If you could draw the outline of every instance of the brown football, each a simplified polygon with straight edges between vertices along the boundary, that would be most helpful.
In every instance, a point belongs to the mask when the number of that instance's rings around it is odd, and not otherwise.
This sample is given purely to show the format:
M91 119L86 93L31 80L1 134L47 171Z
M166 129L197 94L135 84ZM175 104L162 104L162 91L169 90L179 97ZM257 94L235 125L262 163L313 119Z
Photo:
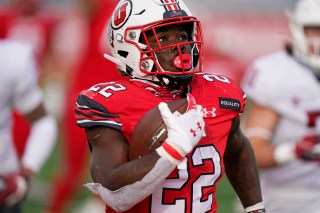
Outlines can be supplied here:
M138 122L135 128L131 137L129 149L129 159L132 160L138 158L151 152L158 148L167 137L167 131L166 126L161 116L158 105L147 112ZM186 98L183 99L175 100L167 102L169 109L174 113L178 113L182 114L186 111L188 106L188 102Z

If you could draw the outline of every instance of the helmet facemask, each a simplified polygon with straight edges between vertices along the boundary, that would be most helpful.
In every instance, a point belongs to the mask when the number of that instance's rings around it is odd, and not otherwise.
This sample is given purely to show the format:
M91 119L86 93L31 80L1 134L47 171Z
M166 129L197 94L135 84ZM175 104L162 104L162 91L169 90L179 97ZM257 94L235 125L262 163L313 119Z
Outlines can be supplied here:
M142 27L141 30L140 45L146 47L140 49L140 71L149 75L155 75L160 82L165 86L176 89L186 86L192 79L193 74L202 71L202 61L199 56L202 51L202 35L196 35L195 32L198 32L194 29L200 26L198 21L189 17L178 17L180 18L167 19L166 22L156 23L151 23ZM161 37L163 31L169 31L169 29L178 29L186 34L187 39L177 42L167 44L164 42L160 41ZM174 58L169 58L173 51L175 55ZM169 60L160 60L165 56ZM150 38L152 38L153 42L149 42Z
M202 33L200 23L196 18L192 16L189 10L181 0L173 0L167 3L160 0L140 1L142 0L121 0L115 10L109 23L109 42L112 56L105 55L106 58L116 63L121 73L125 73L131 77L159 82L165 86L170 86L169 81L186 82L192 79L193 74L202 71ZM159 33L171 28L182 29L187 35L187 39L180 39L172 40L168 43L164 43L163 41L158 39ZM168 51L176 48L174 58L172 52ZM154 39L150 44L149 38ZM168 55L164 57L166 50ZM183 83L177 83L179 86Z

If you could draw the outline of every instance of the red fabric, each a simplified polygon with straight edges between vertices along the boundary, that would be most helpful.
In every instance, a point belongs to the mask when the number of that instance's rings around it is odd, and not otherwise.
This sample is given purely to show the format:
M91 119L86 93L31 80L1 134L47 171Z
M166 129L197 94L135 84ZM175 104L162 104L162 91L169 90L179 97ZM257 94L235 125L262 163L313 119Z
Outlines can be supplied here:
M26 118L22 115L17 112L14 112L13 115L13 138L15 147L17 151L19 157L21 158L24 152L26 144L26 142L30 132L30 125Z
M317 147L320 142L320 135L307 135L297 142L295 149L295 153L298 157L306 160L310 160L318 162L320 162L320 154L318 150L317 152Z
M9 8L0 10L0 38L10 38L17 39L29 42L33 47L37 58L39 63L41 64L43 60L45 55L50 48L50 43L52 33L55 26L58 22L58 19L49 16L45 14L40 13L36 13L33 15L27 16L23 16L17 11L13 8Z
M105 59L103 56L100 45L102 32L117 1L99 1L99 5L96 7L100 8L96 15L90 20L90 34L87 51L75 70L75 74L74 79L69 79L73 82L67 95L67 103L62 123L62 138L61 136L62 146L63 170L55 180L53 184L49 202L50 206L50 211L56 213L62 212L66 204L75 194L81 188L87 174L88 165L87 161L89 154L88 143L87 145L86 136L83 130L76 126L76 122L74 116L74 106L77 96L81 90L86 89L96 84L102 82L116 80L122 78L115 68L115 64Z
M165 210L168 212L177 212L181 210L185 212L194 212L193 207L200 212L216 212L217 207L215 197L216 185L222 176L224 170L223 157L228 137L234 118L238 116L243 110L245 105L244 94L234 81L223 76L209 73L202 73L194 76L191 86L191 93L199 104L203 106L204 110L205 127L206 137L202 138L193 151L186 156L188 169L174 170L153 194L126 212L152 212L156 209L160 212ZM135 83L135 81L117 81L113 83L104 83L97 85L95 91L89 90L83 91L79 97L78 102L81 107L75 107L77 120L80 127L93 126L99 126L103 125L112 128L120 129L130 143L130 139L133 131L137 123L144 114L151 108L158 105L164 99L160 96L155 96L153 90L143 89L151 87L150 84ZM96 116L92 116L91 111L87 109L101 110ZM101 94L108 86L108 93L107 98ZM106 212L115 212L107 207ZM178 204L178 200L184 200Z

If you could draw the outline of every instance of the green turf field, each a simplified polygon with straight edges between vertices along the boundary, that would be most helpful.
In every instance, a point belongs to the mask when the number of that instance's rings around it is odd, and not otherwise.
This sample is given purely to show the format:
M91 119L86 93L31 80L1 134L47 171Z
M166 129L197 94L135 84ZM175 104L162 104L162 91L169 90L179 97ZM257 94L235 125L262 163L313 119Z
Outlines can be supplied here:
M50 158L42 170L39 175L32 184L32 188L28 197L24 203L23 206L24 213L44 213L44 206L47 199L49 187L48 183L55 174L59 172L59 168L61 156L59 152L59 143L55 148L55 149ZM218 201L219 209L218 213L234 213L233 208L233 202L235 198L234 192L233 192L231 187L226 178L223 178L218 187ZM79 189L79 193L70 203L68 210L66 210L66 213L75 213L75 207L78 206L89 197L89 192L84 189Z

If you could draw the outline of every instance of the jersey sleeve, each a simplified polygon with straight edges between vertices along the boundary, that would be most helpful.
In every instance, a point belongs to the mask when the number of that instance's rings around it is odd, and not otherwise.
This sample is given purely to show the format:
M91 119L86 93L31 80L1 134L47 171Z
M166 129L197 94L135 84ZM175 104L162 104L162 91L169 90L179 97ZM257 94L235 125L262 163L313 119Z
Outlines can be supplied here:
M233 79L229 79L232 84L232 85L234 92L235 95L234 96L239 102L240 106L239 107L239 114L243 113L245 109L247 95L246 94L241 88L239 84L234 81Z
M223 77L227 79L229 83L230 84L223 84L227 86L221 88L225 88L225 92L221 93L220 92L221 96L219 96L219 105L220 109L224 111L226 114L230 114L230 116L236 117L242 113L244 112L246 103L246 93L240 88L239 84L234 81L233 79L222 76L219 77Z
M204 109L204 113L206 117L213 117L217 120L223 121L235 118L244 111L245 106L246 102L246 95L236 82L230 78L223 75L212 73L201 73L196 75L196 80L197 84L192 90L195 95L200 97L199 103L203 105Z
M122 125L119 116L110 113L107 108L106 103L100 103L99 100L94 98L94 96L90 96L91 91L86 90L86 91L81 92L76 102L75 107L75 115L77 123L78 126L82 128L94 127L99 126L109 127L118 130L120 130Z

